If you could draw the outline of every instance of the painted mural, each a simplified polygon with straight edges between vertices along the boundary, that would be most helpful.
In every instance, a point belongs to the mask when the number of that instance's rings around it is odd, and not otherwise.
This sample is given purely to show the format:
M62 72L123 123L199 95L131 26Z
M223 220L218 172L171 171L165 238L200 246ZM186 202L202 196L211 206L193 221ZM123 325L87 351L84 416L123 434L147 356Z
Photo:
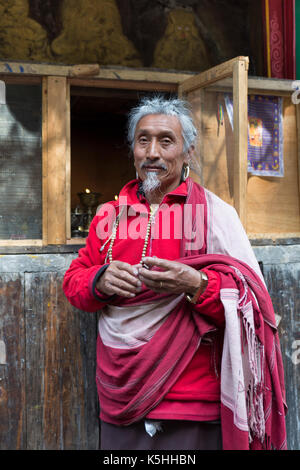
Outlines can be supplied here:
M210 64L204 42L200 37L195 22L195 18L192 12L181 9L175 9L168 14L168 23L163 37L159 40L155 49L153 66L159 68L165 68L168 63L168 68L186 70L202 70L208 68Z
M54 56L58 61L66 64L73 63L80 63L121 64L127 66L137 66L141 65L141 61L137 52L132 42L128 40L122 31L120 16L115 0L88 0L64 0L62 8L62 20L63 28L61 34L51 43L51 49Z
M148 67L162 69L201 71L238 55L250 55L247 33L252 31L249 21L248 9L260 0L192 0L7 0L0 0L0 60L12 60L68 64L96 63L100 65L115 65L131 67ZM250 64L256 70L254 54Z
M51 53L49 49L49 44L46 30L36 21L29 17L29 4L28 0L0 0L0 57L4 59L8 58L16 60L51 61Z

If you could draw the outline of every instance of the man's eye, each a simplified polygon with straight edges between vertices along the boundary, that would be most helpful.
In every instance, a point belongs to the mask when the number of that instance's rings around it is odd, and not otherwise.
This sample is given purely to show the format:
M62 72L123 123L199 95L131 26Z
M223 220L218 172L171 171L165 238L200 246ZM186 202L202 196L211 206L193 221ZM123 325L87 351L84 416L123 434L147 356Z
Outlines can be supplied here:
M163 138L165 139L161 139L163 140L161 141L163 145L169 145L171 142L172 141L168 138Z
M139 143L142 144L146 144L148 141L149 140L145 137L140 137L139 139Z

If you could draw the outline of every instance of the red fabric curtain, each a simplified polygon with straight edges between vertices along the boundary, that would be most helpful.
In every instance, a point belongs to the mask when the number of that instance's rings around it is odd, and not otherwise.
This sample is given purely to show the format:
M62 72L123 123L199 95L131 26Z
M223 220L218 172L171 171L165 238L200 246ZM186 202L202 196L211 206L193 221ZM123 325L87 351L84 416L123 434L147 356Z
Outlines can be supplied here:
M262 0L263 8L264 40L266 72L267 77L290 79L296 79L295 32L295 0Z

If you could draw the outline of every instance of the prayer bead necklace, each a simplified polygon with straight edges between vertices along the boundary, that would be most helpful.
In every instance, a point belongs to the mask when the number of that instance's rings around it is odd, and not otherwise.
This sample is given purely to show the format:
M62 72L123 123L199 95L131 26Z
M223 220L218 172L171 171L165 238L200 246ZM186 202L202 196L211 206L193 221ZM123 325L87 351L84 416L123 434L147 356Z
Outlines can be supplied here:
M143 248L140 263L141 264L144 257L145 257L149 241L149 238L151 230L151 226L154 218L158 209L159 205L151 205L150 208L150 216L147 225L146 234ZM120 217L118 217L115 222L109 247L108 250L107 255L111 264L112 260L113 262L112 253L112 249L115 241L118 225L119 225Z

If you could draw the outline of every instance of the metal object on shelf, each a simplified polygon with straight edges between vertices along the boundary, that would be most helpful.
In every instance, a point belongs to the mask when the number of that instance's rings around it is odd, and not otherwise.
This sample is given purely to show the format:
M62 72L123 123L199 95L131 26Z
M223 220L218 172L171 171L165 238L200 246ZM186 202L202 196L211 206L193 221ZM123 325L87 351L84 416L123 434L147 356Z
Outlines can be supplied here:
M83 192L77 193L82 207L78 206L75 209L71 214L71 233L72 237L76 237L83 238L88 235L90 225L96 212L96 209L99 204L99 199L102 194L101 193L93 192L87 189Z

